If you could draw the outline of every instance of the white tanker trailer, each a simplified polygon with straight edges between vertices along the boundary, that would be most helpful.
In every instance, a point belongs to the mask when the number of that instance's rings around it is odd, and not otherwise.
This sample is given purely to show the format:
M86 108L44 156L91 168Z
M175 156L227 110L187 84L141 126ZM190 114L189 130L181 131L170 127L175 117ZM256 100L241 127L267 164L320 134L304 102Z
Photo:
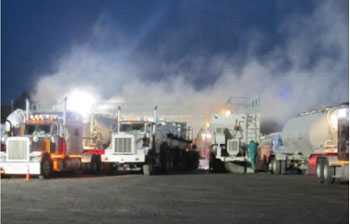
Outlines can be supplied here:
M83 146L84 150L103 149L104 149L110 145L111 141L111 136L113 128L115 124L113 116L109 114L95 113L94 113L90 115L89 122L86 123L84 129L84 135Z
M348 125L344 125L344 123L348 123L348 111L349 113L348 104L343 104L325 108L317 110L300 114L298 116L291 119L285 124L281 134L281 141L275 141L275 143L280 144L278 147L273 146L274 152L273 151L274 157L270 164L271 171L276 174L283 174L289 169L293 168L301 172L309 171L307 172L312 175L316 174L321 177L321 172L320 159L328 161L336 161L339 151L340 145L344 145L347 146L345 150L348 156L348 136L344 138L341 133L348 131ZM347 122L343 122L342 120L346 120Z

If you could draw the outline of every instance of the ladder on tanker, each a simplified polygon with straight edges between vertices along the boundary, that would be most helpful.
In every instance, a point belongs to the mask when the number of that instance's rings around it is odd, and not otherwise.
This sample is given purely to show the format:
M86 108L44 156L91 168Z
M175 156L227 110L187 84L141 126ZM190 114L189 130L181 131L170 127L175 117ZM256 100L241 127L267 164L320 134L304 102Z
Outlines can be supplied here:
M248 143L252 140L256 142L258 142L260 137L260 118L259 114L255 113L256 114L249 114L249 115L247 119L247 143Z

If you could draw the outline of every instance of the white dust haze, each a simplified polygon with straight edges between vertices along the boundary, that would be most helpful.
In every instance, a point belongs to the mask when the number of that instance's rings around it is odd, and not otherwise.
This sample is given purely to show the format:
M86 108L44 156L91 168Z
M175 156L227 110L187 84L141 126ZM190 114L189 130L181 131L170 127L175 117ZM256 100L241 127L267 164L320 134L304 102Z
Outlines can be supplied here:
M237 67L236 59L215 55L209 58L195 57L187 59L193 61L192 66L199 66L201 70L212 71L219 75L215 82L206 84L202 89L195 88L195 84L188 70L182 69L179 62L163 62L143 52L130 53L137 44L130 40L120 32L116 46L112 49L104 50L98 49L90 42L71 47L71 51L58 60L56 64L56 71L51 74L43 74L37 84L34 99L44 104L54 104L72 89L85 89L98 95L100 104L108 105L112 102L125 102L123 110L150 114L154 105L158 105L161 114L178 119L187 119L197 130L213 112L219 111L230 96L261 96L261 112L263 119L276 121L282 123L289 117L299 112L320 106L340 103L348 100L348 80L347 69L348 29L344 13L339 13L340 8L324 1L311 15L304 17L289 17L278 30L288 36L284 45L275 46L271 52L263 57L257 57L255 53L255 46L263 45L264 36L251 40L251 46L248 59L243 66ZM98 21L92 30L93 41L103 41L109 27L104 27ZM152 72L159 70L168 75L158 79L151 76ZM318 49L317 58L311 62L310 60ZM164 45L164 50L174 47Z

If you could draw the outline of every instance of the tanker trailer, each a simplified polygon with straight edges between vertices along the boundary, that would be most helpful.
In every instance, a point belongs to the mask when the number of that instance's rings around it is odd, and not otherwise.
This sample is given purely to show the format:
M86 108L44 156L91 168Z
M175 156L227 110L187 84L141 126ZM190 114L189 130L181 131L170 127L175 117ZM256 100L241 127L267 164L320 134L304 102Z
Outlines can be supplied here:
M113 115L109 114L99 113L92 113L89 117L89 121L84 124L83 140L83 144L84 153L91 155L91 160L94 167L88 167L84 170L89 170L95 173L105 172L108 173L111 168L107 166L103 166L101 159L101 157L104 153L105 149L111 144L111 138L114 122Z
M283 146L278 151L274 151L274 157L270 164L270 170L275 174L283 174L290 170L296 170L302 173L307 172L312 175L316 174L316 165L319 157L336 158L338 149L337 145L338 139L337 117L338 111L348 107L347 103L346 104L328 107L318 110L302 113L295 117L287 121L282 131L281 137Z
M314 168L316 165L316 173L321 183L326 183L331 184L335 182L335 180L348 181L349 179L349 110L348 106L346 107L337 109L333 112L331 116L333 116L332 122L332 126L336 129L336 149L335 153L316 153L311 155L309 160L309 164L313 164Z
M109 145L111 141L111 136L114 124L114 120L112 115L106 114L96 113L94 113L90 115L89 122L85 124L84 131L84 137L83 148L86 150L99 149L103 149L109 146Z

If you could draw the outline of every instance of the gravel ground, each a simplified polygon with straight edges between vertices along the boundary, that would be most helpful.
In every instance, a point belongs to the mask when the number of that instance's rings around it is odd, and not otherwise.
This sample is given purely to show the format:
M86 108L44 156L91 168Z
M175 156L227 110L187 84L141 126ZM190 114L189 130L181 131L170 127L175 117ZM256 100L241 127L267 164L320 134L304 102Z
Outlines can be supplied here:
M131 175L91 177L63 177L47 180L34 179L27 183L21 178L1 179L1 199L2 223L119 223L250 223L294 223L348 223L349 207L349 197L348 184L320 185L315 178L307 176L272 176L267 174L243 175L221 174L187 174L185 175L165 175L153 176Z

